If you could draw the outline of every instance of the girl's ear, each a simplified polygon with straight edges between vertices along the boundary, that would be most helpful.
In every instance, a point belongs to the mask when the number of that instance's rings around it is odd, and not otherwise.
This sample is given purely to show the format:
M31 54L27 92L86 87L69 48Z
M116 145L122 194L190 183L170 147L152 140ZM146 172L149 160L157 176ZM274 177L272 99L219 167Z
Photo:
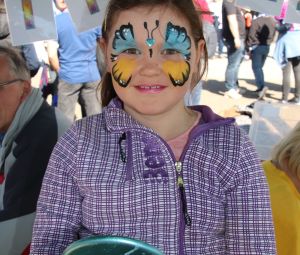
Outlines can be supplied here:
M104 61L106 64L106 71L109 72L110 72L109 69L110 65L108 64L111 63L107 60L109 60L107 53L107 44L104 38L100 38L98 41L98 44L103 54L104 60Z
M201 58L205 55L204 52L205 46L204 48L205 44L205 40L199 40L199 41L196 46L197 46L196 49L196 65L199 66Z

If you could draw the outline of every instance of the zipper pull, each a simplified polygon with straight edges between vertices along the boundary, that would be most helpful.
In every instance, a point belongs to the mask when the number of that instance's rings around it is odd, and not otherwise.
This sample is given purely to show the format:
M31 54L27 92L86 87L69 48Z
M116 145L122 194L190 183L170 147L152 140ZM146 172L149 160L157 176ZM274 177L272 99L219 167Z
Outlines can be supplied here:
M119 143L118 141L120 153L120 157L122 161L122 162L126 163L126 154L122 146L122 141L125 141L126 139L126 133L124 132L119 139Z
M179 176L177 179L177 183L179 187L184 187L184 184L182 176Z
M179 176L181 174L182 168L182 162L178 161L176 162L175 163L175 167L178 174Z
M179 161L175 163L176 171L178 175L177 180L177 184L179 187L180 195L182 204L182 208L184 217L185 223L187 226L191 226L191 219L188 213L187 208L186 193L185 195L184 181L182 175L182 162L179 162Z

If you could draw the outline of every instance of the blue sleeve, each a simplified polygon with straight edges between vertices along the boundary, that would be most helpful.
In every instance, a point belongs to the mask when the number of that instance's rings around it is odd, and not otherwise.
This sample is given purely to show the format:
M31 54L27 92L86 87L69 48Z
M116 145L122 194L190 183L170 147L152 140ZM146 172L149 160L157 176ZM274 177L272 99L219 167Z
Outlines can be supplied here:
M25 45L22 45L21 48L22 53L28 67L30 71L36 71L39 69L40 65L39 59L38 58L33 44L29 44Z

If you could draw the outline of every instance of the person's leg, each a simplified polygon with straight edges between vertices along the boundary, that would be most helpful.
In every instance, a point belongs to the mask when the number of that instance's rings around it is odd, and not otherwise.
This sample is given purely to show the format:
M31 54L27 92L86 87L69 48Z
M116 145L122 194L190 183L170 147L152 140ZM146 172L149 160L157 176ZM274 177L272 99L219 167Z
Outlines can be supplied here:
M58 89L58 100L57 104L58 108L59 109L72 121L74 121L75 113L75 107L78 99L80 88L83 86L80 84L70 84L62 80L59 80Z
M88 116L91 115L97 114L101 112L101 104L99 100L100 100L100 96L101 95L97 96L97 88L99 84L100 81L95 81L97 82L92 82L84 83L84 84L80 92L81 102L81 107L85 108L81 111L84 113Z
M218 43L218 53L220 56L223 52L223 50L224 44L222 34L222 29L218 29L217 31Z
M259 91L263 89L264 85L263 78L262 61L262 55L258 45L258 47L254 49L251 53L252 61L252 69L254 74L256 86L257 86L257 91Z
M244 58L245 52L245 44L243 39L241 39L241 45L239 49L236 49L235 63L234 78L236 86L237 89L239 87L238 76L240 66Z
M253 50L252 53L252 68L255 78L257 89L259 91L261 91L265 86L264 82L264 78L263 67L267 56L269 51L268 48L268 46L259 46Z
M244 50L244 44L242 41L240 49L236 49L233 42L226 43L227 49L228 63L225 74L225 86L227 90L236 89L237 84L238 74L239 68L243 58Z
M292 62L294 75L295 81L295 99L298 99L299 102L300 98L300 56L298 57L293 58Z
M283 70L283 76L282 85L283 83L282 90L283 94L282 95L282 100L287 101L288 99L289 94L290 90L290 78L292 66L290 59L287 64L283 67L282 72Z
M264 47L263 45L263 54L262 63L262 67L263 67L267 58L269 53L270 47L269 45L265 45Z
M203 22L203 29L205 32L205 38L207 47L208 55L209 58L213 57L216 51L217 45L217 34L214 26L211 24L207 22Z

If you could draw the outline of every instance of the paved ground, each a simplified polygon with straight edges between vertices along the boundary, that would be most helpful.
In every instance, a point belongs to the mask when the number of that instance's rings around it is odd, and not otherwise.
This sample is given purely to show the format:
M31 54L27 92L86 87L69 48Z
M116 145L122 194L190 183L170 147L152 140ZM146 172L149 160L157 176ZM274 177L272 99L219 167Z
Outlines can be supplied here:
M234 100L224 96L225 91L224 80L227 63L227 59L225 55L223 58L218 58L210 59L208 70L201 97L201 103L210 106L217 114L224 116L231 116L235 114L231 110L237 106L245 106L250 104L256 100L257 96L253 92L256 88L253 73L251 67L251 60L244 60L241 65L239 73L239 82L240 86L247 89L246 93L239 100ZM273 102L277 102L281 99L282 91L281 93L282 81L282 71L271 56L269 56L266 61L264 68L266 86L270 87L266 95L265 100ZM272 55L272 49L269 54Z

